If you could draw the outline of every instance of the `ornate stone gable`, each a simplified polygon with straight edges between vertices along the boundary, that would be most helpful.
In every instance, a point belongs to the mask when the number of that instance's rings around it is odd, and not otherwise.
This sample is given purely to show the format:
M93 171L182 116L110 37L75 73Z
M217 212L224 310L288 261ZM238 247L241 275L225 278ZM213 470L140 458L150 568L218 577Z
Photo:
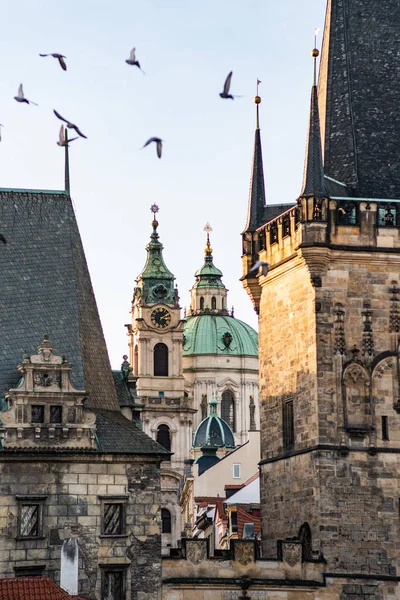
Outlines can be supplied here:
M7 409L0 413L0 420L2 428L2 449L95 449L96 418L94 413L85 410L83 405L86 395L85 391L75 389L70 382L71 366L65 357L54 355L52 346L47 335L43 335L43 341L38 347L38 353L32 355L24 354L22 361L18 366L21 377L18 387L9 389L5 395Z

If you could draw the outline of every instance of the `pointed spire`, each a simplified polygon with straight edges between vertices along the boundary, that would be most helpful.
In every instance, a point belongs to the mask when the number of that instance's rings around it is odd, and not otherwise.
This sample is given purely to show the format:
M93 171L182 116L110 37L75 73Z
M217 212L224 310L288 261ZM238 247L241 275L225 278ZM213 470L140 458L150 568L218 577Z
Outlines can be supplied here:
M247 222L245 227L244 232L248 231L253 232L263 223L263 216L266 203L265 193L264 176L262 153L261 139L259 123L259 106L261 102L261 98L258 94L258 87L261 81L257 79L257 94L254 100L256 107L256 125L254 149L252 170L250 188Z
M303 185L300 197L311 197L322 198L328 195L325 184L322 154L320 126L318 103L318 92L316 82L317 71L316 62L319 55L319 50L314 47L312 54L314 61L314 78L311 96L311 100L309 126L305 162L304 166Z
M66 127L65 130L65 138L66 142L65 149L65 192L69 197L70 193L70 181L69 160L69 156L68 135L68 131Z

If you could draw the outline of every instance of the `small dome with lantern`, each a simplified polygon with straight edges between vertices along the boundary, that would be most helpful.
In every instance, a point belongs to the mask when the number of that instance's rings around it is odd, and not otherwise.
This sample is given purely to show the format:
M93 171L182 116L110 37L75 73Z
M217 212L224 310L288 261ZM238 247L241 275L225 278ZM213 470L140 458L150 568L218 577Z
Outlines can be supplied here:
M213 398L209 402L210 410L209 415L200 423L195 432L193 440L193 447L203 449L204 447L217 448L221 448L223 447L232 449L235 448L235 441L233 432L228 423L218 416L217 411L217 400Z

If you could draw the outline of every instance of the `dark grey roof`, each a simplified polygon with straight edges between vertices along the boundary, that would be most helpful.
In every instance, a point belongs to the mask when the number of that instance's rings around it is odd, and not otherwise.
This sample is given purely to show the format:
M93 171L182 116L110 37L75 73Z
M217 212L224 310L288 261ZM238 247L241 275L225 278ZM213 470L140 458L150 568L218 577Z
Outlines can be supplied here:
M116 392L120 407L132 407L134 403L133 403L131 395L127 383L122 374L121 371L112 371L114 382Z
M101 410L95 410L96 416L96 423L98 443L98 451L107 453L142 454L165 455L171 455L168 451L142 431L132 422L125 418L121 412Z
M349 190L346 185L333 179L329 177L325 176L325 185L327 189L329 197L350 197Z
M261 221L260 225L263 225L274 219L296 205L294 202L290 204L282 204L270 205L266 206L264 211L263 218Z
M53 345L55 354L66 355L72 366L72 382L75 386L88 392L88 407L115 410L119 409L107 351L84 253L71 201L67 194L24 190L20 191L0 191L0 233L5 236L7 244L0 243L0 270L2 277L0 293L0 393L15 385L19 378L16 366L20 363L24 352L35 353L44 333L48 335Z
M398 84L400 69L400 13L399 0L332 0L328 4L328 10L326 19L319 80L319 104L323 141L325 173L336 180L344 182L352 191L352 195L367 198L400 199L400 155L399 150L400 128L400 88Z
M250 186L247 221L244 231L254 232L263 222L263 214L266 203L264 177L261 140L260 131L258 127L255 132L255 138L252 170Z
M320 126L318 104L317 88L314 84L312 88L310 108L309 127L304 167L303 184L300 197L311 197L323 198L327 196L322 158Z

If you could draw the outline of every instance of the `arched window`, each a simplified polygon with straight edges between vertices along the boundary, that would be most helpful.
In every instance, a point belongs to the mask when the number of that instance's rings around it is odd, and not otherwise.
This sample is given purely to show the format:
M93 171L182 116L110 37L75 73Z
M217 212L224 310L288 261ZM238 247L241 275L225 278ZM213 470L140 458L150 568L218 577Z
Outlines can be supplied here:
M310 527L308 523L304 523L301 527L299 533L299 539L301 543L302 547L302 561L305 562L311 561L313 557L312 554L312 536Z
M171 451L171 443L170 430L168 426L164 424L162 424L158 426L157 430L157 434L156 441L166 449L166 450Z
M225 309L225 300L224 296L221 300L221 305L222 309Z
M161 512L162 528L161 532L164 533L171 533L171 520L172 522L170 510L163 508L162 507Z
M204 297L201 297L200 300L200 310L204 310Z
M211 305L212 310L216 310L217 306L216 305L216 299L217 298L213 297L212 296Z
M168 347L162 343L157 343L154 348L154 376L168 376Z
M226 421L234 432L236 431L235 414L235 401L233 393L230 391L226 391L222 393L221 410L221 418Z
M139 346L135 345L134 352L134 375L139 375L138 368L138 347Z

